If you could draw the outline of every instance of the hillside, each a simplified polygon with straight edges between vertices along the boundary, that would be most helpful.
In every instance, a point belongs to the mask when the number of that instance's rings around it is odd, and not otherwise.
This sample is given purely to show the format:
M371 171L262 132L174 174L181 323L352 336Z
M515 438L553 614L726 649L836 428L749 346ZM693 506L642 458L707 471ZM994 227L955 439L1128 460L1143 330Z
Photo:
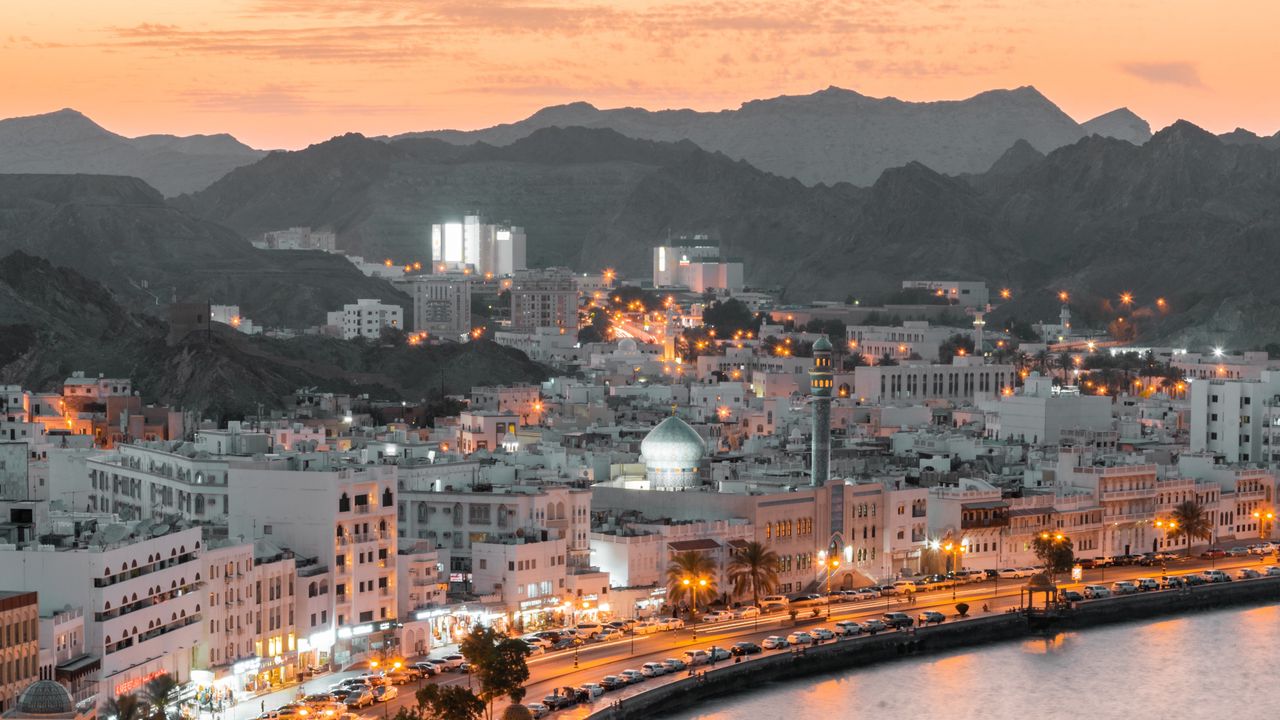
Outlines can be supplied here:
M131 139L109 131L75 110L64 109L53 113L0 120L0 173L78 173L124 175L140 178L165 195L174 195L204 188L234 168L254 162L266 153L242 144L229 135L188 136L150 135Z
M15 383L39 390L57 385L74 370L130 377L146 400L168 403L215 417L252 412L260 402L275 408L297 388L315 386L324 390L369 394L376 399L415 401L437 395L442 381L447 393L467 392L474 385L541 380L545 371L521 353L486 342L422 347L370 345L317 337L282 340L247 336L220 326L211 334L195 333L173 347L166 344L167 325L156 318L127 312L104 287L69 269L57 267L43 259L16 252L0 259L0 348L0 384Z
M1141 145L1150 139L1152 135L1150 124L1127 108L1119 108L1082 123L1082 127L1086 135L1098 135L1127 141L1137 145Z
M19 250L73 269L104 284L117 297L135 307L149 307L159 313L172 300L239 304L245 315L267 326L300 327L322 323L327 311L366 296L407 304L408 299L383 281L365 277L342 257L315 252L269 252L255 249L229 229L186 214L166 204L158 192L137 178L84 175L0 175L0 255Z
M1009 310L1043 318L1055 314L1051 298L1059 288L1070 288L1080 311L1102 319L1115 312L1107 303L1125 289L1147 303L1162 295L1177 312L1157 313L1147 307L1143 330L1148 336L1220 343L1247 336L1252 323L1259 337L1280 339L1280 323L1268 309L1280 296L1266 272L1280 262L1280 154L1259 143L1229 143L1181 121L1141 145L1094 135L1043 155L1029 142L1012 142L983 173L954 178L916 162L885 171L869 189L846 185L809 187L692 145L636 141L609 130L545 129L506 146L452 146L433 140L378 142L352 135L294 153L277 153L175 204L246 233L297 224L337 226L340 245L406 260L426 255L426 226L437 219L475 208L526 226L531 265L566 264L584 270L613 265L632 277L648 277L651 246L671 234L703 232L722 243L727 254L744 258L749 284L785 287L787 301L885 296L908 277L974 278L1017 289L1019 299Z
M507 146L541 128L575 126L612 129L628 137L667 141L690 140L702 148L746 161L767 172L798 179L807 184L849 182L863 186L872 184L883 170L916 161L945 174L976 173L986 170L1016 139L1022 138L1044 153L1087 135L1085 130L1033 87L988 91L962 101L908 102L892 98L873 98L848 90L832 87L806 96L784 96L744 103L739 109L714 112L683 110L650 111L640 108L600 109L583 102L546 108L523 120L472 132L445 130L397 136L435 138L458 144L480 142Z

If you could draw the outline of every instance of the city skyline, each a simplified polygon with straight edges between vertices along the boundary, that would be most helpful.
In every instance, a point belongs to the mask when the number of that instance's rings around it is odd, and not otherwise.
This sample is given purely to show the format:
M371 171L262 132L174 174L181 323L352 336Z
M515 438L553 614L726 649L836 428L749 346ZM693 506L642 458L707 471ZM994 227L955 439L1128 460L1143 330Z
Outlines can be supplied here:
M240 0L234 3L72 2L51 8L19 0L0 48L0 63L25 71L12 77L0 116L25 116L73 106L121 135L229 133L258 148L297 148L349 131L373 135L444 128L473 129L520 119L545 106L583 100L601 107L732 109L751 99L810 93L834 85L872 96L917 101L962 99L986 90L1033 85L1079 122L1125 105L1159 128L1181 117L1219 133L1242 127L1264 135L1277 131L1280 101L1261 92L1277 54L1266 35L1280 9L1258 1L1227 14L1204 2L1170 13L1152 1L1068 9L999 2L980 8L908 4L835 6L811 2L698 6L646 1L618 3L525 3L296 2L292 0Z

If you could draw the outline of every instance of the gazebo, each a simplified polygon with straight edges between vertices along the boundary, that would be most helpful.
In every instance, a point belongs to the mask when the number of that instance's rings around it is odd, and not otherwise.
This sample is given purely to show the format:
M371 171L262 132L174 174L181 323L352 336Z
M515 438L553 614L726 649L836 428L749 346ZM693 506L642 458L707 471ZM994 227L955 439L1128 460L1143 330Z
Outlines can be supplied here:
M1020 591L1020 603L1028 612L1036 611L1036 596L1042 593L1044 597L1044 602L1041 610L1048 611L1054 609L1057 598L1057 586L1047 572L1040 572L1031 576L1028 582Z

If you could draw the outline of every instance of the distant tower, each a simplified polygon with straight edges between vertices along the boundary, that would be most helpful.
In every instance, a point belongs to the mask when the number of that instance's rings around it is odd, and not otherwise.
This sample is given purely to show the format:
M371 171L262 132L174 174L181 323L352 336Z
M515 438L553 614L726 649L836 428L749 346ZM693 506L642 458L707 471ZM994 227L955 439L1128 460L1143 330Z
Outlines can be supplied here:
M983 354L985 322L983 310L976 310L974 314L973 327L973 332L974 354L980 358ZM990 306L988 305L985 311L990 312Z
M1060 324L1063 330L1063 335L1069 335L1071 326L1071 316L1069 306L1065 301L1060 308Z
M811 487L824 486L829 477L830 447L830 424L831 400L834 377L832 363L832 345L824 334L813 345L814 364L810 371L812 407L811 472Z

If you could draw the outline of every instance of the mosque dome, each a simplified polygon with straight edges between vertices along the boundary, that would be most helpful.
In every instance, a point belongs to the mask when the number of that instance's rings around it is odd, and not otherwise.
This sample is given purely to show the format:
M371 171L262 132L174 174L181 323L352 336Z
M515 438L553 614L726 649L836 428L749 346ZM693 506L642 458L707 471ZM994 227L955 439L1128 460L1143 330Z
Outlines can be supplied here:
M70 713L74 712L74 704L68 691L59 683L49 680L40 680L29 685L19 696L15 708L20 713L28 715L54 715Z
M825 351L832 351L833 347L830 341L826 335L822 335L814 343L811 350L820 352Z
M650 431L641 443L641 455L647 465L662 465L689 468L696 467L706 452L706 443L691 426L678 417L673 415L665 419Z
M638 344L634 339L627 337L619 341L617 351L620 354L633 355L639 353Z

